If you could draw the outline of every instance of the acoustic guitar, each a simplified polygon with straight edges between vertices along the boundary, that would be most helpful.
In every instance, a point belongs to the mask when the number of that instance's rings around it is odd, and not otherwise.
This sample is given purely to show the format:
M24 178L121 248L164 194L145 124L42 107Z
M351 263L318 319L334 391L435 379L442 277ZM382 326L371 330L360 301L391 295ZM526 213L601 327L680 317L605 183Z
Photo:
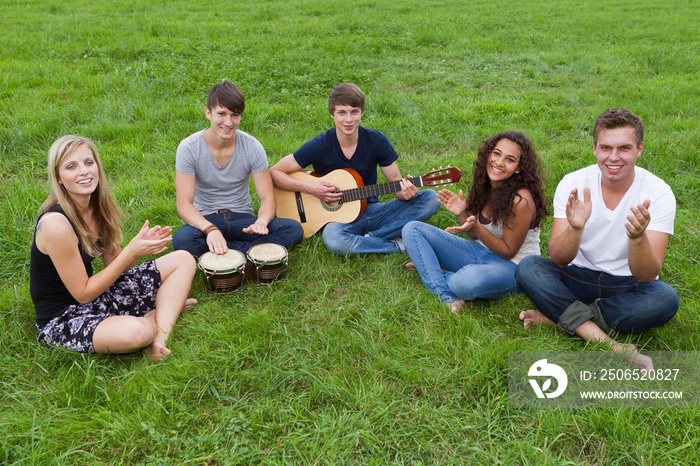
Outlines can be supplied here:
M334 170L323 176L313 172L308 173L301 171L290 173L291 178L304 182L312 182L325 181L332 184L336 187L336 192L342 192L341 200L334 202L326 202L308 193L287 191L274 188L277 206L276 217L293 219L299 221L303 227L305 239L312 236L330 222L350 223L365 214L367 198L395 192L401 189L399 180L379 184L364 186L361 177L355 170L343 168ZM432 171L423 176L406 179L417 187L434 186L456 183L461 179L461 171L455 167L449 167Z

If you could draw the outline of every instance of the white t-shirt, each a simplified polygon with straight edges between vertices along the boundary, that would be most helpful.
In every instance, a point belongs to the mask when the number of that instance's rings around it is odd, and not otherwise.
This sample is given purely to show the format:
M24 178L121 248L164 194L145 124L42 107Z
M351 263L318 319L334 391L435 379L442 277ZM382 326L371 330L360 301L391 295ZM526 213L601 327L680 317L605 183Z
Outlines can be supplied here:
M526 236L522 245L514 257L510 261L517 264L525 257L529 255L540 255L540 227L528 229ZM487 224L481 223L484 228L495 236L502 239L503 237L503 228L502 224L495 224L491 222ZM476 241L486 248L486 245L480 240L478 238Z
M254 137L240 130L236 131L236 145L232 156L224 167L220 166L208 146L202 130L188 137L181 142L176 152L176 170L185 175L196 175L195 195L193 204L204 216L226 208L234 212L254 214L249 190L250 182L250 175L263 172L269 167L265 151L261 143Z
M628 249L629 240L625 226L631 207L641 204L647 199L651 200L649 211L651 219L647 229L673 235L676 206L676 201L671 189L665 182L645 169L635 166L635 180L613 212L609 210L603 200L601 188L602 173L597 165L592 165L566 175L558 185L554 199L554 218L566 218L566 203L573 188L578 188L579 199L583 199L583 189L588 186L591 191L592 213L584 228L578 252L571 264L592 270L600 271L619 276L632 276L629 268Z

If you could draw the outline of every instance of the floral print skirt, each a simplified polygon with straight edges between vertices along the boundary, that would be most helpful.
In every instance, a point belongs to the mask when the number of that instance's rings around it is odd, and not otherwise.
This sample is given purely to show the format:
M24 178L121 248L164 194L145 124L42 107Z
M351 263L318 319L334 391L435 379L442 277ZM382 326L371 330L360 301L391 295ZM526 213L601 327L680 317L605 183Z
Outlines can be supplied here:
M135 267L124 273L101 295L91 303L71 305L60 315L51 320L42 328L37 327L39 341L49 344L67 348L74 351L87 353L94 352L92 338L97 325L108 317L115 315L127 315L140 317L150 310L155 309L156 295L161 283L160 273L156 267L155 260L149 260Z

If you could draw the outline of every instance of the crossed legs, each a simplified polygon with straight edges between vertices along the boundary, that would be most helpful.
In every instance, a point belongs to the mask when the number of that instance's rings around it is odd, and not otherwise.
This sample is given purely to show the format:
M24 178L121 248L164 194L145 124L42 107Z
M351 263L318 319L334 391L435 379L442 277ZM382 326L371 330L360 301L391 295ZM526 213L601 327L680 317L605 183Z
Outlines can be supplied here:
M557 325L565 332L576 335L588 341L602 342L613 351L629 353L628 360L645 368L652 367L650 358L638 353L633 345L619 343L609 336L613 331L624 334L639 333L655 327L660 327L670 320L678 310L679 302L677 293L667 284L659 281L647 282L636 282L633 277L621 277L573 266L561 268L548 259L537 256L530 256L523 259L516 270L516 278L520 287L536 306L537 310L522 311L519 316L525 328L530 329L539 324Z
M142 350L154 361L160 361L171 353L165 345L175 323L183 309L189 309L197 303L196 299L187 299L196 268L195 259L187 251L176 251L159 258L155 261L161 276L161 283L156 295L155 308L146 312L143 316L117 315L108 317L98 324L93 335L93 345L95 353L110 354L119 354L130 353Z

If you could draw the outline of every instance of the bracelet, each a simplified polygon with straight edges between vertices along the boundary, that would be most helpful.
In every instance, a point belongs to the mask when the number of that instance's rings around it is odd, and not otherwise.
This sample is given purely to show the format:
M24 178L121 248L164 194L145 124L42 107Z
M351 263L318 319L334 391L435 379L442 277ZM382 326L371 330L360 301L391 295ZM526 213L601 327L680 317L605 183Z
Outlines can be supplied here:
M217 226L213 224L208 225L203 231L203 234L206 236L204 237L208 236L209 233L215 230L219 230Z

